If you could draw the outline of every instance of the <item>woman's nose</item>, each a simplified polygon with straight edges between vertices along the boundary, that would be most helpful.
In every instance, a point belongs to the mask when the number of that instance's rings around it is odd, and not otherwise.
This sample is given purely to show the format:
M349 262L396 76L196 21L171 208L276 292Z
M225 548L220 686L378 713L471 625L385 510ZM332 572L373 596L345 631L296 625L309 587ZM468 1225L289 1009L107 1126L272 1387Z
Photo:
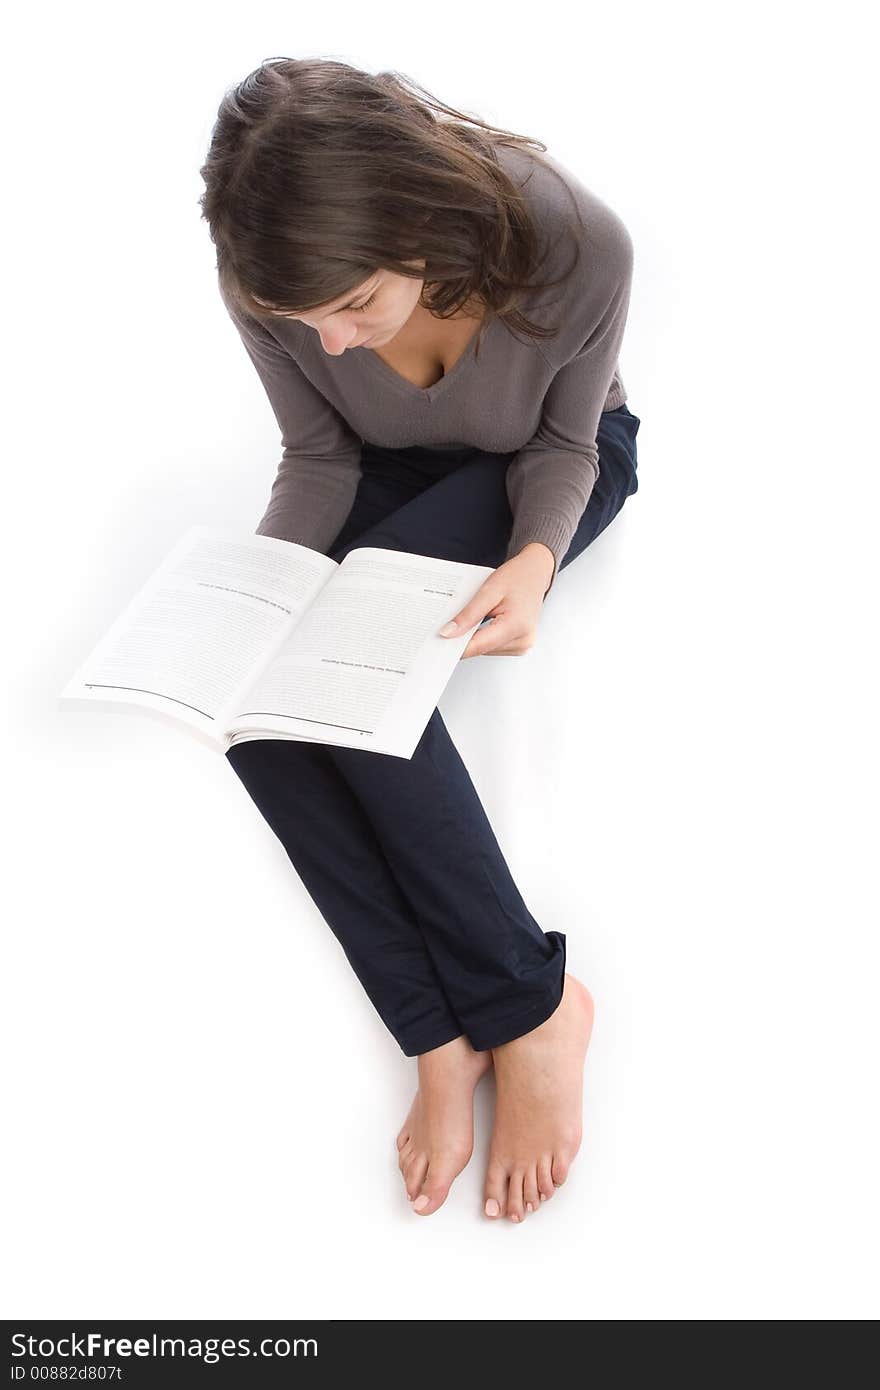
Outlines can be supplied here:
M320 334L322 346L325 352L331 355L340 355L351 343L356 337L356 329L350 328L346 330L337 329L330 332Z

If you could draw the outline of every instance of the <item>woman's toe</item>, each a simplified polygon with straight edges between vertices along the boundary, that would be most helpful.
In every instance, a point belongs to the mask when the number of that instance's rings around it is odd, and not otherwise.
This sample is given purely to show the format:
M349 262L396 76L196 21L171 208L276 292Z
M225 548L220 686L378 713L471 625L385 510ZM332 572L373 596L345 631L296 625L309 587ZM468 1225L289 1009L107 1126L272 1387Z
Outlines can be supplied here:
M560 1186L565 1182L568 1175L571 1160L564 1152L554 1154L552 1162L552 1179L555 1186Z
M413 1211L424 1216L431 1215L441 1207L447 1198L455 1173L443 1165L429 1164L419 1193L413 1200Z
M487 1174L484 1196L484 1212L487 1217L494 1218L504 1216L508 1184L508 1176L507 1171L497 1164L490 1164Z
M553 1195L554 1187L552 1172L552 1155L546 1154L540 1159L537 1166L537 1180L540 1200L547 1200Z
M536 1211L540 1208L540 1199L537 1176L537 1169L533 1166L526 1171L523 1180L523 1198L526 1214Z
M422 1153L414 1153L406 1167L404 1177L407 1194L413 1202L420 1193L428 1165L428 1160L426 1155Z
M523 1170L518 1170L510 1176L508 1187L507 1214L510 1220L517 1224L523 1221L525 1214L523 1192Z

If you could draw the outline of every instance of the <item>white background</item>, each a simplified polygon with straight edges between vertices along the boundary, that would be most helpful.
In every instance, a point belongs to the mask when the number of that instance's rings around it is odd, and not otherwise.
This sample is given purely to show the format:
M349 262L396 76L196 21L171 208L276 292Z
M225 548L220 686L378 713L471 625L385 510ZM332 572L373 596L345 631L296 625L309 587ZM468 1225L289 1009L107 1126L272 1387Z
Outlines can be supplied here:
M4 81L4 644L7 654L4 994L4 1316L530 1319L815 1319L877 1316L877 679L876 222L869 206L876 152L866 5L585 4L572 9L336 5L212 3L153 6L141 26L126 6L45 4L7 35ZM585 1141L566 1188L522 1227L485 1220L480 1205L492 1110L491 1082L478 1092L476 1153L440 1214L420 1220L405 1201L393 1142L414 1090L415 1068L384 1029L282 850L222 757L140 715L58 711L55 696L75 667L191 522L256 527L281 453L275 418L218 296L198 173L222 91L274 55L327 57L410 75L448 103L538 139L624 217L636 247L633 299L621 366L639 431L640 490L609 530L559 580L527 657L462 662L441 704L527 902L543 926L567 931L570 968L593 989L598 1019L587 1066Z

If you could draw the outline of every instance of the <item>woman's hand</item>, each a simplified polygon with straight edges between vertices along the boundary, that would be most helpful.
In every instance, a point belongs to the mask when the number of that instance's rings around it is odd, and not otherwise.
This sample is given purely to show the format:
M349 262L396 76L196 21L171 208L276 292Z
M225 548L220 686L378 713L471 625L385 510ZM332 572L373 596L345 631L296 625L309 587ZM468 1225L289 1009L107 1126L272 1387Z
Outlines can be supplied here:
M554 553L542 543L534 542L526 545L518 554L495 569L473 598L440 632L440 636L454 636L490 615L493 620L473 633L460 659L478 655L522 655L534 645L544 598L552 580L555 561Z

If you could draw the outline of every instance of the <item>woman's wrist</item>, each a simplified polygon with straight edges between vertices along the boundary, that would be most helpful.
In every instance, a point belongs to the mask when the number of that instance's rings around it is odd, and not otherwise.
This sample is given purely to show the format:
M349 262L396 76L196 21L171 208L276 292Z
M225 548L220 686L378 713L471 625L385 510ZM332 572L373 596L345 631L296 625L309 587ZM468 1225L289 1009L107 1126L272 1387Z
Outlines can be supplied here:
M544 593L552 582L555 566L555 553L542 542L529 542L513 558L526 562L544 580Z

